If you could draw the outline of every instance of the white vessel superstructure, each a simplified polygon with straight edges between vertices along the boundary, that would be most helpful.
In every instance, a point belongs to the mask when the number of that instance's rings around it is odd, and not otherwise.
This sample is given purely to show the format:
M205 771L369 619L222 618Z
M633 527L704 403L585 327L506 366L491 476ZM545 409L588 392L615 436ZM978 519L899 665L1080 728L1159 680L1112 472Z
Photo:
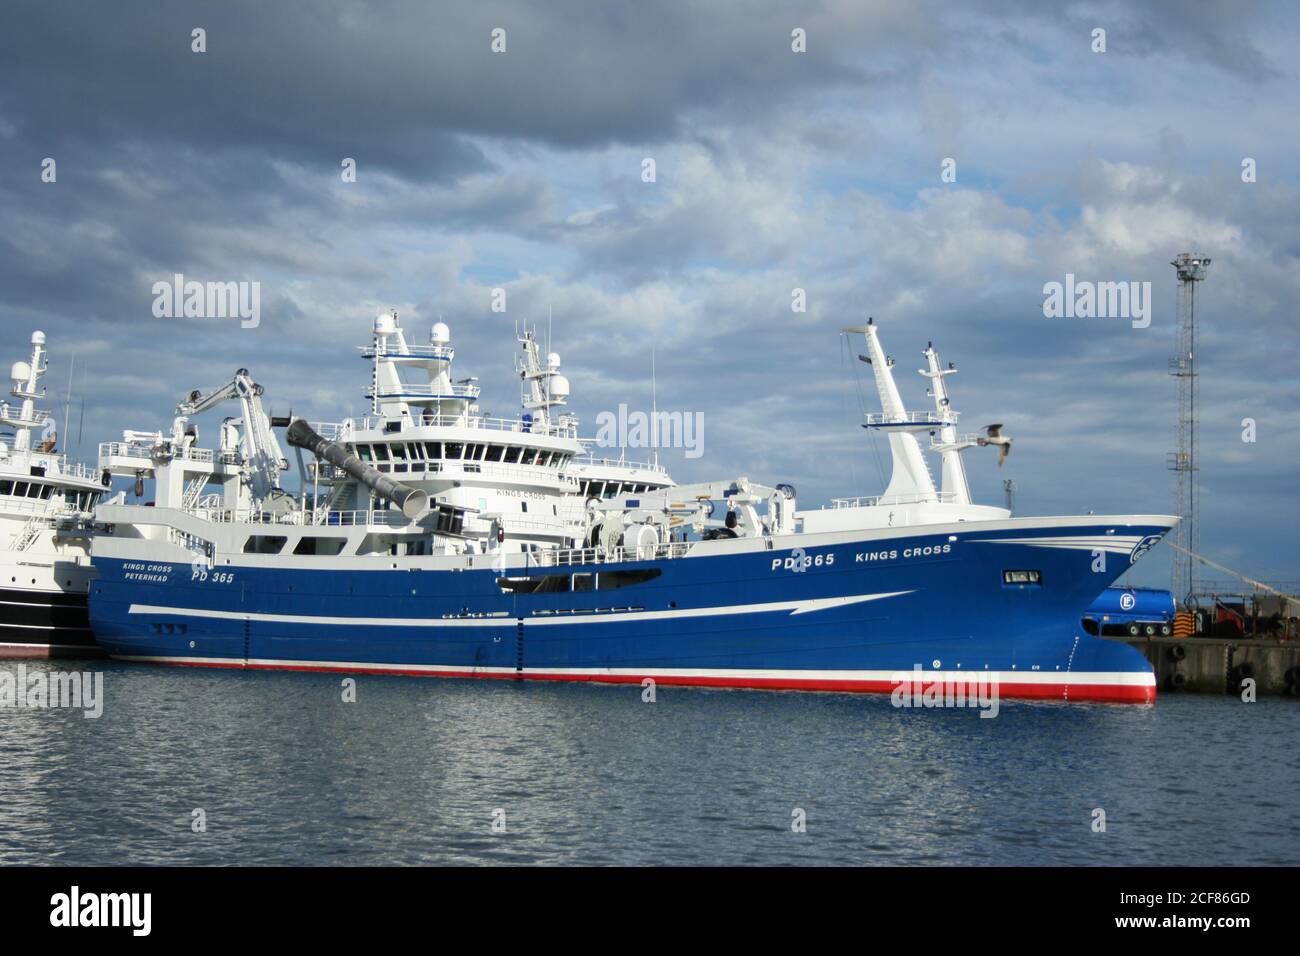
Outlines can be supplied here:
M40 383L47 370L46 336L38 330L32 334L30 359L12 364L10 400L0 403L0 500L0 657L38 657L80 655L96 651L86 618L86 596L92 576L87 529L104 488L98 472L70 460L58 450L54 414L36 405L46 394Z
M515 369L522 384L521 412L515 417L493 417L480 408L477 378L453 378L454 350L448 325L434 322L426 345L410 341L395 311L383 311L373 323L370 342L357 349L369 365L368 413L335 421L308 423L311 430L383 477L423 496L434 516L420 521L393 507L384 490L362 482L337 465L297 452L303 487L295 499L280 490L280 474L289 468L273 431L276 425L260 406L260 389L242 368L232 383L203 397L196 392L180 405L170 432L124 432L123 441L101 445L101 466L113 476L134 478L140 495L145 481L154 481L154 509L133 524L141 535L159 534L207 553L221 549L228 535L242 536L248 552L262 554L407 555L517 554L571 547L581 540L593 501L673 486L663 466L594 454L578 434L578 419L565 408L570 391L556 352L543 355L533 330L520 329ZM224 400L240 400L243 414L222 423L220 449L200 448L190 417ZM280 525L286 533L248 533L248 526ZM167 526L178 512L189 531ZM206 530L188 527L194 518L208 524Z

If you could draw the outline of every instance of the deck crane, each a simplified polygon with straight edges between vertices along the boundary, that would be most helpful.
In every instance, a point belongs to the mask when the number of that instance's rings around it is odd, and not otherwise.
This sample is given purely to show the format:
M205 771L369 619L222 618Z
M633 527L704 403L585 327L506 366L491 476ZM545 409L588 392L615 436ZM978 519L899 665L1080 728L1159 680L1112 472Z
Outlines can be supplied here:
M227 400L238 400L242 408L242 419L227 420L226 426L243 425L243 454L241 464L253 499L263 507L273 505L289 509L297 506L293 499L280 488L280 475L290 466L271 427L276 424L288 424L288 420L272 420L263 410L261 399L263 388L252 380L246 367L236 371L232 381L205 395L197 390L192 391L176 408L177 416L173 426L173 440L183 442L189 419ZM223 451L227 443L223 438Z

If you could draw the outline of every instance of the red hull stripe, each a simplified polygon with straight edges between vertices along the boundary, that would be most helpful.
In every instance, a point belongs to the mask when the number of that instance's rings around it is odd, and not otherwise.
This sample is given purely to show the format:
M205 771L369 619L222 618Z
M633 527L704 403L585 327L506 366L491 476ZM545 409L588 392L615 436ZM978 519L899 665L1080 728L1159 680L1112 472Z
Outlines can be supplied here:
M311 664L264 663L231 661L169 660L134 658L143 661L176 665L255 670L281 670L315 672L513 680L519 679L628 684L641 684L646 678L663 685L770 690L793 690L890 694L898 686L896 682L881 680L853 680L745 677L567 673L558 672L447 670L432 671L380 665L358 667ZM1150 704L1156 700L1156 688L1153 684L1121 684L1057 682L1053 683L1017 683L1004 681L996 685L999 699L1011 699Z

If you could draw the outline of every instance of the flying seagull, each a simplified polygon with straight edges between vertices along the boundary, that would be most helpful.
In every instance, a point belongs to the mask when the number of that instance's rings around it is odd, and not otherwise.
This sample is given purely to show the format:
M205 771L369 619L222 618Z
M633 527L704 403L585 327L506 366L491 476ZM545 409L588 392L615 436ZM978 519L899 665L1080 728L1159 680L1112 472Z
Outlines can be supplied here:
M985 427L986 437L977 439L980 446L995 445L1000 447L998 461L999 468L1003 465L1010 452L1013 439L1002 435L1001 431L1003 424L990 424Z

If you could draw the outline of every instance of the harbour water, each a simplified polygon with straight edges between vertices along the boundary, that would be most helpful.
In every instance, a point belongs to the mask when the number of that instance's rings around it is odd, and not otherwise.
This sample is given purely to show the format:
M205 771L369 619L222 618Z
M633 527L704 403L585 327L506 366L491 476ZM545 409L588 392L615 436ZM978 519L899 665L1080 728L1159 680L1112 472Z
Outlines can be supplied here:
M27 664L29 670L93 669L104 672L104 715L89 720L78 710L0 709L0 864L656 864L1300 865L1300 702L1165 694L1154 707L1003 702L996 719L981 719L976 710L897 710L885 696L729 691L660 687L652 704L638 687L361 676L349 704L339 675L222 671L65 661ZM1105 811L1105 832L1093 832L1096 809ZM791 828L803 811L806 832Z

